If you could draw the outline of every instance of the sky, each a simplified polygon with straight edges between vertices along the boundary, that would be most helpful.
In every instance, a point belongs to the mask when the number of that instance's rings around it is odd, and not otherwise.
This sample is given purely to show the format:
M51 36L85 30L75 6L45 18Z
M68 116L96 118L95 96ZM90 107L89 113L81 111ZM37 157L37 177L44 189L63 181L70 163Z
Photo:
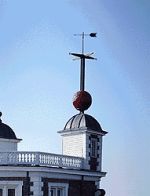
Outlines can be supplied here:
M150 60L150 1L146 0L112 0L63 0L59 1L39 0L0 0L0 110L3 112L2 121L12 127L18 138L24 139L19 145L19 151L37 151L55 153L61 154L61 138L57 131L62 130L69 118L78 113L72 105L72 100L73 96L79 89L79 61L72 61L72 57L69 56L69 52L81 52L81 38L73 35L76 33L86 33L97 32L97 38L85 37L85 52L93 52L98 61L88 61L86 64L86 90L92 95L93 101L92 105L86 113L90 114L98 120L104 130L109 132L103 139L103 171L107 171L107 176L101 180L101 188L105 189L108 196L149 196L150 154L149 146L150 130L150 90L149 86L150 82L150 68L149 64Z

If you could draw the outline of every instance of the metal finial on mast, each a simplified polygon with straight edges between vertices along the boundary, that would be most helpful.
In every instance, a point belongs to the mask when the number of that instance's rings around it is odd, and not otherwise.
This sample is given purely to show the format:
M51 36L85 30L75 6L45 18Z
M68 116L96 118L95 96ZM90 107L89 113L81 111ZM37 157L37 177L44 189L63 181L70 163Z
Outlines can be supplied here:
M73 102L73 104L77 110L84 113L84 110L87 110L90 106L92 102L92 98L90 94L84 90L85 88L85 59L94 59L96 58L92 57L93 52L88 54L84 54L84 40L85 36L96 37L96 33L85 34L84 32L81 34L73 34L76 36L81 36L82 40L82 44L81 49L82 49L81 53L69 53L74 56L75 56L75 59L79 59L81 60L80 69L80 91L76 93Z
M84 31L82 34L82 54L84 54Z

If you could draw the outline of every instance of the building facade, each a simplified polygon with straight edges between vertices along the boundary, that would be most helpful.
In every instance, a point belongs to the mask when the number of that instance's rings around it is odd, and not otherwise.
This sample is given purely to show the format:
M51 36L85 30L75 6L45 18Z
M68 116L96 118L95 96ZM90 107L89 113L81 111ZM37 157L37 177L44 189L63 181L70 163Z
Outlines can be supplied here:
M58 154L39 152L19 151L17 150L18 144L21 140L17 138L13 130L7 125L0 121L0 196L28 196L30 195L39 196L95 196L95 192L99 189L100 184L99 184L101 177L104 177L106 173L102 171L101 165L102 157L102 137L107 133L102 130L98 122L90 115L79 113L71 118L66 124L63 130L58 132L62 135L63 149L63 155Z

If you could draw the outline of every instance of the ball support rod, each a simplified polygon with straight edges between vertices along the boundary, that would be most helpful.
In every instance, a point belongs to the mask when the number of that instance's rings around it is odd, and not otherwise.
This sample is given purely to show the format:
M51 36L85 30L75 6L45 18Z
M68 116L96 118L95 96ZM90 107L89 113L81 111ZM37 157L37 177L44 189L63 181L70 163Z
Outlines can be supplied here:
M80 71L80 91L84 91L85 87L85 58L81 58L81 62Z

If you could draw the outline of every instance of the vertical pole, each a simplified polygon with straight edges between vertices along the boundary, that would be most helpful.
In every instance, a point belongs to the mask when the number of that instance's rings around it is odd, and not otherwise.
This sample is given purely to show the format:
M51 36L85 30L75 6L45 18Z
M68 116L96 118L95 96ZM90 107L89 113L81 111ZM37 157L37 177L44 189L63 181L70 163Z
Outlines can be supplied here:
M83 91L84 91L85 85L85 58L83 57L81 57L81 61L80 72L80 90ZM84 54L84 35L85 35L83 31L82 36L82 54Z
M84 91L85 85L85 59L83 56L81 59L80 75L80 91Z
M84 54L84 31L82 34L82 54Z

